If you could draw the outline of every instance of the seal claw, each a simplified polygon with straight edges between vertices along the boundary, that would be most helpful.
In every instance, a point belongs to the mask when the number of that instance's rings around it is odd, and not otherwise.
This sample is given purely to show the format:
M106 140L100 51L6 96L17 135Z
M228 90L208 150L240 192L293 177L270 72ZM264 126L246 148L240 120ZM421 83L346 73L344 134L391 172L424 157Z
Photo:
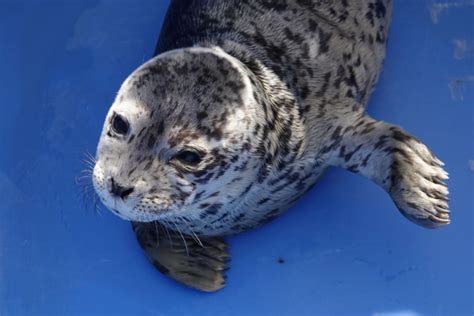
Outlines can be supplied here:
M394 162L392 172L392 183L389 191L391 196L401 213L410 220L426 228L435 228L446 225L450 223L448 200L448 190L444 180L448 180L448 173L442 169L443 163L431 153L431 151L422 143L414 137L407 137L404 141L400 142L396 145L398 149L393 158Z

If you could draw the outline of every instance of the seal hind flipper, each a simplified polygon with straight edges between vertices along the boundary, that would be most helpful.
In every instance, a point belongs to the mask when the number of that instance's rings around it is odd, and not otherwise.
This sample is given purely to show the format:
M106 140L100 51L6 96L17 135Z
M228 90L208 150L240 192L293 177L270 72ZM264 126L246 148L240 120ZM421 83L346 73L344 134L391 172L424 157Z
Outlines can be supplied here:
M154 222L146 223L132 222L133 229L141 246L145 252L147 257L159 271L173 279L192 288L207 292L213 292L218 290L225 286L225 272L228 268L229 257L227 244L223 239L215 237L200 238L182 234L171 230L165 230L158 224Z
M385 189L389 194L402 214L410 220L426 228L436 228L450 223L448 204L448 190L444 181L449 177L442 167L443 163L433 155L427 147L417 139L409 134L400 127L372 119L361 110L360 113L349 112L338 119L333 128L331 140L326 146L326 151L330 152L329 164L341 167L353 172L366 176Z

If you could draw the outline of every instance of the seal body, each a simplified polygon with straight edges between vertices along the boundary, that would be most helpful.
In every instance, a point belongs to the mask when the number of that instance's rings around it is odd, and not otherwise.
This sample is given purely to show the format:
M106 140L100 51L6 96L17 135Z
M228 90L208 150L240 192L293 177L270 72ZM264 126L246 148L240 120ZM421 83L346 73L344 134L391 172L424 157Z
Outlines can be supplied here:
M103 203L118 215L133 222L139 241L154 264L173 278L196 288L214 290L222 286L223 258L227 258L225 245L209 237L233 234L254 228L273 219L290 206L311 187L329 166L337 166L369 178L388 192L403 215L417 224L431 228L449 223L446 185L442 182L447 178L440 161L418 140L399 127L375 120L364 112L382 67L391 15L390 0L338 1L316 0L173 0L169 8L156 49L156 56L141 66L125 80L107 116L99 144L93 178L95 188ZM176 259L168 247L157 247L150 240L159 240L159 231L178 232L191 256ZM197 269L205 261L213 277ZM200 238L205 238L210 246L204 250ZM178 269L185 261L189 270ZM202 258L219 258L210 263ZM213 250L218 253L200 253Z
M247 184L245 199L240 199L233 196L223 203L218 197L202 201L196 210L203 222L181 223L181 219L168 219L184 231L190 233L188 225L198 234L213 235L232 234L253 228L274 218L292 204L311 186L327 167L323 151L335 122L330 117L348 105L354 112L363 110L366 105L379 74L384 57L386 40L390 22L391 8L389 1L232 1L172 1L156 49L156 55L172 50L192 47L217 48L235 58L256 77L255 81L268 86L254 98L263 109L264 118L248 130L249 141L237 145L245 153L245 144L249 144L249 150L259 152L264 163L257 171L257 181ZM240 185L236 182L227 184L219 190L219 195L225 195L230 186ZM244 160L234 167L246 168ZM236 181L237 175L230 180Z

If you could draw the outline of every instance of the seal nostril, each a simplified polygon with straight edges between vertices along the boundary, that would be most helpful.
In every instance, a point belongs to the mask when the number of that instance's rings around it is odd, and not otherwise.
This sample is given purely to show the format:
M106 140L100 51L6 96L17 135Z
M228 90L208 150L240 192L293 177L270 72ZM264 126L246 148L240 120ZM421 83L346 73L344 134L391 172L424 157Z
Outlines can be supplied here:
M109 187L109 192L113 195L120 198L124 199L130 195L134 190L134 188L133 187L129 187L127 188L120 185L115 181L113 177L112 177L108 179Z

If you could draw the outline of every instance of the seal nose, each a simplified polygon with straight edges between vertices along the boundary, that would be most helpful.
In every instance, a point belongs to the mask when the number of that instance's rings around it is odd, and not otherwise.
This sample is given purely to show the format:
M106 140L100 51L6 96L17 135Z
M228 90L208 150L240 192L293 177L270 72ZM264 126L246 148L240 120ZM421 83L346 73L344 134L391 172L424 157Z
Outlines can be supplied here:
M113 177L110 177L108 182L109 186L109 192L113 195L117 197L119 197L123 199L127 198L134 190L134 188L132 187L126 187L122 186L115 181Z

